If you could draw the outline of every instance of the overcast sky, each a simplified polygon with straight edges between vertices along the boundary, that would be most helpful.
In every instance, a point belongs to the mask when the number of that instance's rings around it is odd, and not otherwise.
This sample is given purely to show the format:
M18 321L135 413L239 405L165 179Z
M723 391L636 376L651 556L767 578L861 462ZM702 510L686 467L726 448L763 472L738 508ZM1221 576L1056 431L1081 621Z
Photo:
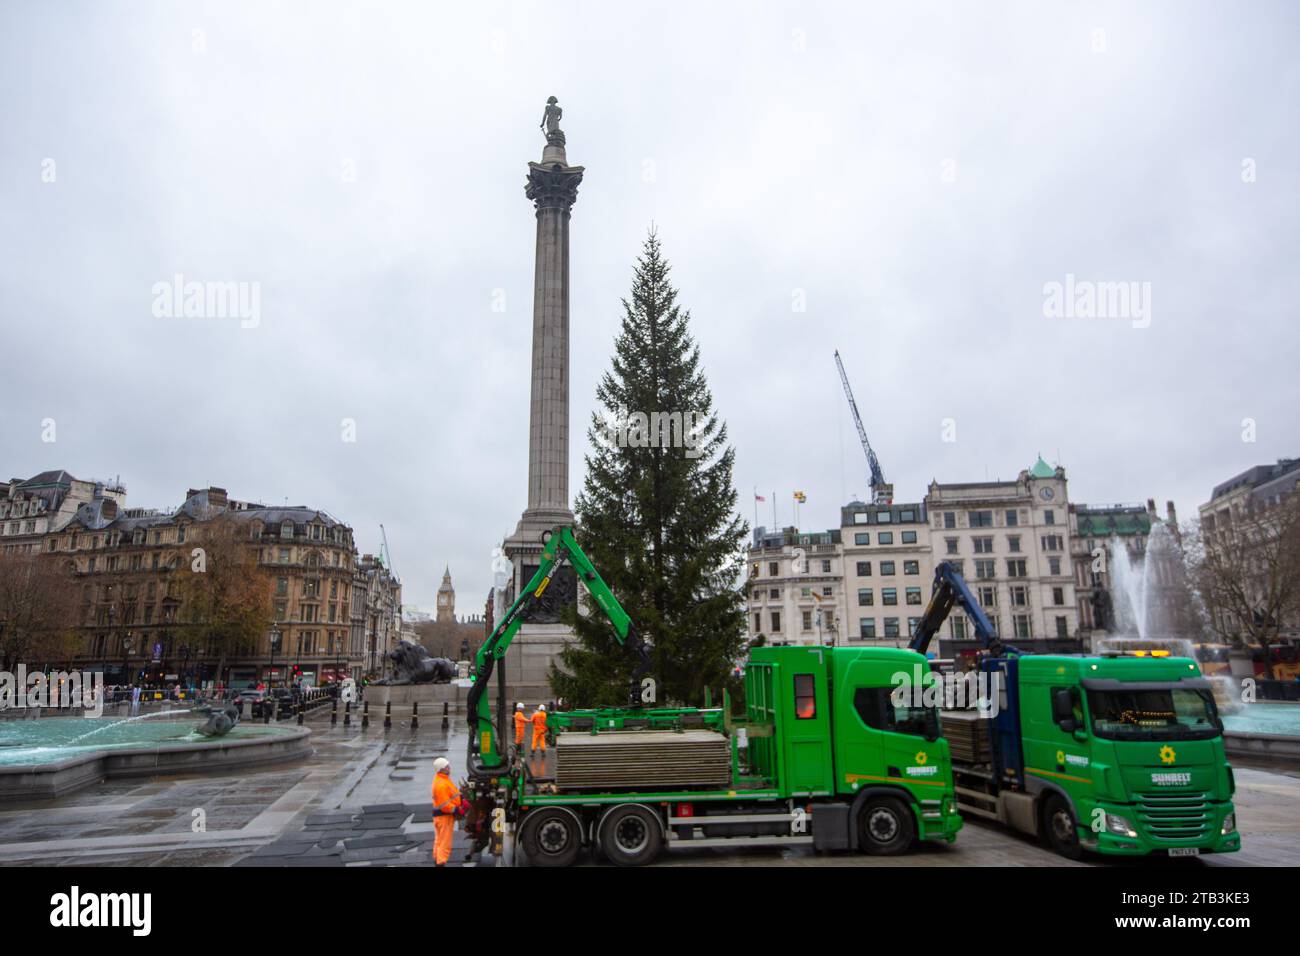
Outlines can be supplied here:
M547 95L560 98L571 163L587 167L572 221L571 495L580 487L587 420L617 329L632 263L651 221L657 226L734 446L741 512L752 521L754 486L789 524L793 490L804 490L803 528L836 526L841 503L867 493L866 470L831 358L841 350L873 445L900 500L920 500L929 481L1011 479L1038 455L1066 467L1074 502L1174 501L1188 517L1216 483L1249 466L1300 453L1296 411L1300 72L1294 4L844 3L68 3L0 2L0 459L6 478L61 467L80 477L122 477L131 507L175 507L188 487L222 486L238 499L321 507L353 527L360 550L376 551L383 522L408 603L430 608L445 563L451 566L461 614L480 611L491 580L490 550L512 531L525 504L534 221L522 184L544 143L538 125ZM180 273L188 280L258 283L260 319L155 317L152 287ZM1067 279L1150 283L1149 319L1047 317L1044 286Z

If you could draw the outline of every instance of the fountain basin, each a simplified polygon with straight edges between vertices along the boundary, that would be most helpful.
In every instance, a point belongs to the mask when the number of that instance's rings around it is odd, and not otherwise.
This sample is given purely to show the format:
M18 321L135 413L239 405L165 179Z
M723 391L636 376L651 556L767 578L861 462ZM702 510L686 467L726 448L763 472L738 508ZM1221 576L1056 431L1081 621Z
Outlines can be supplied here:
M1300 704L1280 702L1256 702L1248 705L1240 712L1223 716L1225 750L1229 755L1280 758L1300 761Z
M106 718L90 719L72 717L0 722L0 802L52 799L112 777L148 776L173 773L216 773L302 758L312 753L309 728L239 723L226 737L208 738L193 732L197 721L187 714L185 720L153 720L135 724Z

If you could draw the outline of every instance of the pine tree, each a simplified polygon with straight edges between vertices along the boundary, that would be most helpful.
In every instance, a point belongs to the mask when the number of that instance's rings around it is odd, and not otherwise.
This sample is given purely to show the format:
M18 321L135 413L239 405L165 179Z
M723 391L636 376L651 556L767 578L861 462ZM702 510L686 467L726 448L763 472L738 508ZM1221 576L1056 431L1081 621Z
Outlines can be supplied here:
M748 525L736 512L737 495L731 479L734 459L700 364L699 348L689 332L689 313L679 306L657 235L651 230L636 264L630 300L623 300L624 315L611 366L596 389L600 408L593 413L585 483L575 502L579 540L650 646L657 703L702 704L706 686L716 691L727 683L744 644L744 606L739 584ZM551 684L557 694L576 706L624 704L634 660L618 643L609 622L598 614L572 619L579 640L561 653L563 671L552 666Z

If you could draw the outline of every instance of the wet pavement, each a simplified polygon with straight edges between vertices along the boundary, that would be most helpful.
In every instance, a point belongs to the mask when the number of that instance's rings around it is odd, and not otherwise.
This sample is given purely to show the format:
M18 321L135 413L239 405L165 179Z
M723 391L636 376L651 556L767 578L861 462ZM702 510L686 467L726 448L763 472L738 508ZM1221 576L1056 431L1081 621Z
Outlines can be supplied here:
M429 866L433 839L430 802L433 760L443 755L452 761L453 776L460 777L466 752L463 725L457 719L444 731L440 717L425 717L417 730L402 719L386 732L379 718L363 731L359 724L331 726L325 713L307 722L313 731L313 756L290 764L241 772L237 777L192 775L108 781L55 801L0 805L0 865L261 866ZM968 820L955 845L926 844L902 856L885 858L848 854L816 854L805 848L692 849L664 855L657 866L1030 866L1097 865L1095 857L1073 865L1029 839L994 826ZM1121 861L1117 866L1275 866L1300 864L1300 768L1234 762L1238 788L1236 802L1244 847L1240 853L1186 860ZM467 841L458 830L451 863L463 863Z

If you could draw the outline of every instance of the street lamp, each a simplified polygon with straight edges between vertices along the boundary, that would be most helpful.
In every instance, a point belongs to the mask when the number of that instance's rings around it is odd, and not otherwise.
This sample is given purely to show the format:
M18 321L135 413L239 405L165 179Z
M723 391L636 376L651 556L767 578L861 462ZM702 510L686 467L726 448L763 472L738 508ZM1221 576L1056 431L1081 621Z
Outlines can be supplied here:
M276 651L279 649L281 641L281 633L278 628L273 628L270 638L271 655L270 666L270 672L268 676L268 691L272 689L274 676L274 660Z

